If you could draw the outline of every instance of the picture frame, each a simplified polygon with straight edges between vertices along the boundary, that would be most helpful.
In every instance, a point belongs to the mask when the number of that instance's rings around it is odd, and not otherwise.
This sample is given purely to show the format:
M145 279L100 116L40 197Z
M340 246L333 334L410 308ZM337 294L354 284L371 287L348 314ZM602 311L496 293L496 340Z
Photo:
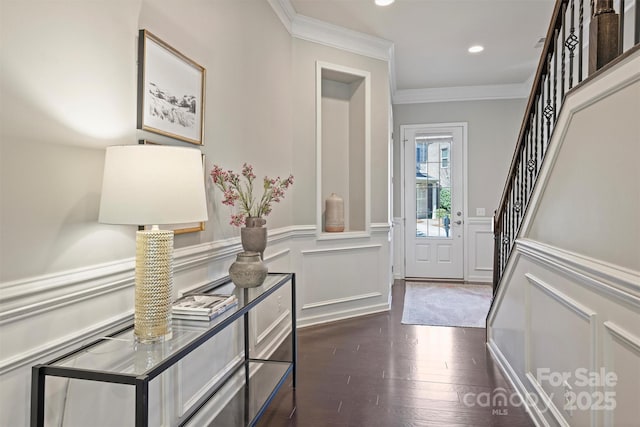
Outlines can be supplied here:
M139 30L138 51L137 128L163 135L194 144L203 145L204 127L205 84L206 69L190 59L145 29Z
M166 230L170 230L174 231L174 235L177 235L196 232L205 231L205 221L200 221L202 222L197 222L181 224L171 224L163 225L162 228ZM203 179L207 180L206 179L207 174L206 169L205 155L201 154L202 158L203 170L204 174ZM162 145L161 144L147 140L139 140L138 143L143 144ZM152 226L139 226L138 229L141 230L150 230Z

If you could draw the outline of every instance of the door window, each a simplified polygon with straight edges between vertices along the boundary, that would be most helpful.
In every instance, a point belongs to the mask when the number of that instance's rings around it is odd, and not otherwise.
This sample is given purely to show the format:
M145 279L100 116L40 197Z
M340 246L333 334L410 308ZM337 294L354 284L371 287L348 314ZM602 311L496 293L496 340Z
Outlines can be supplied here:
M416 238L436 237L446 239L451 239L451 196L450 151L452 139L451 135L424 135L415 137L416 151L416 163L415 167L416 173L415 188L416 200Z

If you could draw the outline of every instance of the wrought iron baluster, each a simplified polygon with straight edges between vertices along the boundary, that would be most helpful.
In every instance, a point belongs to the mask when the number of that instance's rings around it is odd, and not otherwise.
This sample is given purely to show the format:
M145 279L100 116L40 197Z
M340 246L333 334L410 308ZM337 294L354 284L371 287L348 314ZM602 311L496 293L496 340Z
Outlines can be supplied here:
M531 158L533 155L533 130L531 127L531 118L529 118L529 133L527 143L527 171L529 174L527 177L529 184L527 188L527 206L529 203L529 196L533 187L533 168L530 166L533 164L533 160Z
M520 163L521 163L523 171L524 182L523 191L523 203L527 204L526 203L526 195L528 192L528 179L526 170L526 164L528 156L527 154L528 150L527 148L528 144L527 145L528 137L528 130L524 137L523 146Z
M565 44L566 22L566 9L567 5L566 1L563 1L562 6L562 16L561 23L562 35L561 52L562 50L561 57L561 100L564 100L565 90L565 80L566 60L566 56L564 42Z
M507 227L503 227L502 240L502 244L504 253L503 260L503 266L502 268L503 272L506 267L506 263L508 259L509 253L508 243L509 239L508 232L506 228Z
M511 207L512 205L512 193L513 192L509 191L509 196L506 208L507 210L508 227L507 228L508 232L508 236L509 238L507 243L508 247L509 248L510 248L512 240L513 232L513 216Z
M520 149L519 169L521 177L521 181L520 200L522 213L524 214L525 199L526 177L526 169L525 150L523 145L521 151Z
M551 91L551 53L549 53L547 57L547 89L548 97L546 105L544 109L543 113L546 119L546 125L547 135L546 144L548 147L551 137L551 119L554 115L554 108L551 100L552 96ZM544 155L544 143L542 149Z
M618 54L622 54L624 46L624 24L625 18L624 20L625 10L625 0L620 0L619 24L619 29L618 50ZM635 5L636 9L640 6L637 0Z
M521 165L522 164L518 163L515 176L516 176L516 190L515 188L516 194L515 199L516 201L514 205L514 209L516 213L518 226L517 225L518 230L522 220L521 197L522 178L521 171Z
M534 134L533 143L533 153L532 160L533 158L532 169L534 173L532 178L532 190L536 182L533 180L537 175L537 170L538 148L538 134L537 117L537 113L538 97L536 97L535 103L536 107L532 115L532 125Z
M569 37L566 39L565 44L566 47L569 51L569 89L573 88L574 60L574 49L578 43L578 39L575 34L575 0L571 0L570 5L570 25L571 25Z
M582 81L583 73L583 40L584 36L583 31L583 16L584 12L583 1L585 0L579 0L579 30L578 35L579 33L578 47L579 51L578 52L578 83ZM625 0L620 0L623 2Z
M638 1L637 0L634 8L635 10L635 30L634 41L634 45L640 44L640 6Z
M557 75L558 71L557 60L558 56L557 47L557 43L559 32L557 27L554 32L554 49L556 50L553 55L554 61L554 73L553 96L553 108L554 126L557 116L556 102L557 94Z
M533 115L530 118L530 128L532 129L531 134L531 138L529 150L530 150L530 155L528 159L528 165L530 186L528 195L527 196L527 204L528 204L533 189L534 183L534 175L533 175L535 168L535 157L538 153L535 153L535 131L534 126Z
M511 230L512 240L511 245L514 241L517 228L518 221L517 220L517 214L514 209L516 201L515 190L515 181L513 187L512 185L511 198L511 217L512 225Z
M536 125L538 128L538 140L540 155L540 159L542 159L542 152L543 142L545 137L544 132L544 128L542 118L542 111L544 107L545 101L545 93L544 76L540 83L541 87L540 91L541 93L539 101L536 105ZM540 164L540 162L537 163Z

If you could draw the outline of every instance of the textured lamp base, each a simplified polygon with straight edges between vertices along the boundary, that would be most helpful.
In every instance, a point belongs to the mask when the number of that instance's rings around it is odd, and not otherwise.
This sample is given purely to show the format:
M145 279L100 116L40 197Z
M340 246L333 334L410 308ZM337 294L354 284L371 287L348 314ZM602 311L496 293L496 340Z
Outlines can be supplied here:
M173 291L173 231L161 230L146 230L137 232L136 237L135 297L134 332L137 342L152 342L170 339L172 334L171 321L171 307Z

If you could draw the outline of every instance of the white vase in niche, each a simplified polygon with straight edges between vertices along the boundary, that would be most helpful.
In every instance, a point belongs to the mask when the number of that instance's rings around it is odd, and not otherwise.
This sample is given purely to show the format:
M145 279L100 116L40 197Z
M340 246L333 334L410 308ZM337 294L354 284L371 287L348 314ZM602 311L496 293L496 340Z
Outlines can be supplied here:
M343 232L345 228L344 217L344 203L342 198L334 193L333 193L325 200L325 232Z

